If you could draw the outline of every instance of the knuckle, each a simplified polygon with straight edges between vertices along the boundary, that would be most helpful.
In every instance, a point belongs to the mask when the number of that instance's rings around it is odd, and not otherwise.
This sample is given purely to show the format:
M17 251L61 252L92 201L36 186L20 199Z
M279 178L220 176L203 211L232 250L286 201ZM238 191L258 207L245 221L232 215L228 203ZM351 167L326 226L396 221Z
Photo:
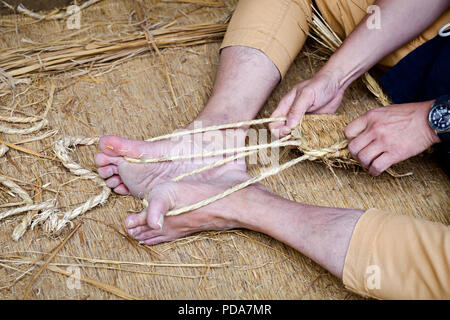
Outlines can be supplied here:
M352 124L353 122L350 123L350 124L345 127L344 132L344 133L347 138L351 138L352 128Z
M384 136L385 132L383 124L379 122L374 122L371 127L371 131L378 137L380 137Z
M357 149L356 141L354 140L352 140L348 145L348 149L350 153L354 156L356 156L358 150Z

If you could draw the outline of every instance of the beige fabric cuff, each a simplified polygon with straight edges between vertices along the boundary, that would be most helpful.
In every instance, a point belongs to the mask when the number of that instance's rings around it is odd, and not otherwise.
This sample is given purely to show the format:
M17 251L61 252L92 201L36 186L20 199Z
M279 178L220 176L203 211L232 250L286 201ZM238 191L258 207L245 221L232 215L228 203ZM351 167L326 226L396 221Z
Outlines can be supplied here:
M261 51L269 57L279 70L283 78L292 63L300 51L307 37L306 33L309 29L307 21L307 17L311 16L310 0L240 0L231 20L220 49L231 46L245 46L257 49Z
M450 299L450 227L445 225L411 217L394 215L375 209L369 209L360 219L356 225L351 239L345 261L343 273L343 282L347 288L359 294L379 299Z

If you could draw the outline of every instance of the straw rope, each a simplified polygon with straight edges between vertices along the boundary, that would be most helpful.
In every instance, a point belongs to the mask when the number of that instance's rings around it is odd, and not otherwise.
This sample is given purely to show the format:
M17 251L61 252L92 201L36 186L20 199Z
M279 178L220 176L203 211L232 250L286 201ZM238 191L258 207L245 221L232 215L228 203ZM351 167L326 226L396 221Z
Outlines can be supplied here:
M213 157L219 155L234 153L239 153L258 150L278 147L291 146L300 146L301 142L299 141L285 141L283 142L277 141L271 143L237 148L218 150L206 152L195 154L191 154L165 157L157 158L139 159L135 158L124 157L125 160L132 163L153 163L171 161L183 160L196 158L207 157Z
M25 232L31 223L34 216L33 211L37 213L41 210L53 210L53 200L51 200L37 204L35 204L29 194L13 181L4 177L0 177L0 183L9 188L11 192L18 195L26 205L20 207L14 208L4 212L0 213L0 220L12 216L25 213L30 212L16 227L13 232L13 239L17 241ZM16 135L24 135L34 133L40 130L44 127L48 125L47 115L52 106L55 89L55 85L51 84L49 92L49 95L44 112L39 116L22 117L10 116L8 117L0 116L0 121L25 124L36 122L38 122L31 127L19 129L0 124L0 132L2 133ZM0 157L2 157L9 151L9 147L3 144L0 144ZM39 137L34 137L27 140L28 141L33 141L44 137L50 136L51 132Z
M338 154L340 150L347 146L347 141L343 141L329 148L325 148L321 150L314 150L290 161L280 166L271 168L272 169L267 170L256 177L251 178L244 182L226 190L222 193L188 206L183 207L178 209L172 210L166 213L166 216L173 216L195 210L219 200L252 184L256 183L269 177L277 174L284 170L289 168L296 164L306 160L316 160L328 155Z
M202 153L156 158L143 159L129 158L125 157L126 160L133 163L152 163L168 161L172 161L202 157L212 157L218 155L233 153L239 154L218 161L214 163L176 177L172 181L179 181L184 178L224 164L225 163L248 155L262 149L287 146L296 146L303 154L303 155L286 163L268 170L259 175L230 188L219 194L191 205L169 211L165 216L174 216L200 208L225 197L250 185L277 174L286 169L300 162L310 160L308 161L331 159L337 159L351 163L355 163L347 149L348 141L343 134L346 123L341 116L329 115L305 115L306 120L297 128L293 130L292 134L277 141L271 143L239 148L211 151ZM233 128L277 121L285 121L287 117L279 117L277 118L268 118L195 129L177 132L149 139L146 141L154 141L198 133L216 130ZM321 140L318 145L324 142L329 144L327 146L314 148L309 145L309 142L313 142ZM306 139L301 133L303 125L307 127L307 133L317 135ZM323 133L324 129L339 131L338 137ZM143 201L144 206L148 207L147 194ZM338 141L332 144L328 140L330 138Z
M333 161L342 162L348 164L359 164L352 157L347 148L349 141L345 138L344 129L347 123L342 116L334 115L305 115L300 125L292 131L292 134L272 143L242 148L228 149L202 153L178 156L147 159L140 159L126 158L129 162L144 163L150 163L166 161L171 161L201 157L209 157L221 154L233 153L247 151L227 158L206 166L184 174L171 180L175 182L187 177L221 165L225 163L248 155L261 149L278 147L283 146L296 146L303 154L303 155L279 166L273 167L263 172L259 175L230 188L219 194L193 204L167 212L165 216L173 216L198 209L221 199L250 185L277 174L302 161L310 161L321 160L328 164ZM229 128L255 124L287 120L284 116L280 118L270 118L223 125L219 127ZM186 135L194 133L216 130L219 126L212 126L194 130L178 132L162 136L167 139L177 136ZM399 175L391 170L387 172L395 177L401 177L406 175ZM147 194L143 201L144 207L148 207ZM161 137L155 137L153 141L161 140ZM158 223L162 226L162 220Z
M0 133L3 133L13 135L24 135L33 133L39 131L43 128L48 125L48 121L47 119L43 119L42 121L31 127L23 129L19 129L6 126L2 125L0 125Z
M70 152L69 148L78 145L89 145L96 144L100 138L96 137L92 138L76 137L64 137L56 142L54 148L56 156L60 159L64 167L65 167L73 174L92 181L102 188L101 192L97 195L90 198L84 203L62 214L62 218L59 218L57 211L52 212L46 220L44 227L48 232L57 233L65 226L71 223L72 220L97 206L105 203L111 193L111 189L106 184L104 180L99 177L99 175L88 169L84 168L70 158Z
M11 209L7 211L0 213L0 220L2 220L5 218L15 215L24 213L29 211L38 210L49 209L51 208L50 203L52 202L48 201L47 202L43 202L38 204L33 204Z
M0 184L2 184L7 187L14 193L18 195L25 203L30 205L33 204L33 201L26 191L25 191L19 186L14 182L4 177L0 177Z
M163 135L145 140L145 141L152 142L156 141L169 139L181 136L211 131L215 131L219 130L236 128L253 125L262 124L279 121L285 121L287 117L278 117L276 118L268 118L245 121L227 124L198 128L190 130L186 130L174 132L170 134Z

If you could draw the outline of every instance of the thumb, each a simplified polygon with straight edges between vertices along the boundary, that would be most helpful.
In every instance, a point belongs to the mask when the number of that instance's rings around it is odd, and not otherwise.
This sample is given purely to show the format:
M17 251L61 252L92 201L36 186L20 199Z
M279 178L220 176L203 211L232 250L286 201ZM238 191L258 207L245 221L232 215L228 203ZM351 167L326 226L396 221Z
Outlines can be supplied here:
M314 91L306 87L302 91L296 98L290 111L288 115L287 124L288 129L292 129L297 126L300 122L304 114L311 108L314 103Z
M277 107L272 114L270 118L275 118L285 116L287 116L292 105L296 97L297 90L295 86L294 88L285 95L280 101ZM285 125L285 121L274 122L269 124L269 128L272 134L278 138L289 133L289 130L284 130L286 126Z

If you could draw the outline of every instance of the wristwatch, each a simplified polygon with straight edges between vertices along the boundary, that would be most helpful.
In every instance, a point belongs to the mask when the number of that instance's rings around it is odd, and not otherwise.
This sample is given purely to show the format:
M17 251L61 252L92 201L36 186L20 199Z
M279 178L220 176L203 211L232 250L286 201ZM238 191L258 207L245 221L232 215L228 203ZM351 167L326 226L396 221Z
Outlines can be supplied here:
M450 95L446 95L438 98L433 104L430 110L428 118L429 123L431 127L435 132L442 142L450 143Z

